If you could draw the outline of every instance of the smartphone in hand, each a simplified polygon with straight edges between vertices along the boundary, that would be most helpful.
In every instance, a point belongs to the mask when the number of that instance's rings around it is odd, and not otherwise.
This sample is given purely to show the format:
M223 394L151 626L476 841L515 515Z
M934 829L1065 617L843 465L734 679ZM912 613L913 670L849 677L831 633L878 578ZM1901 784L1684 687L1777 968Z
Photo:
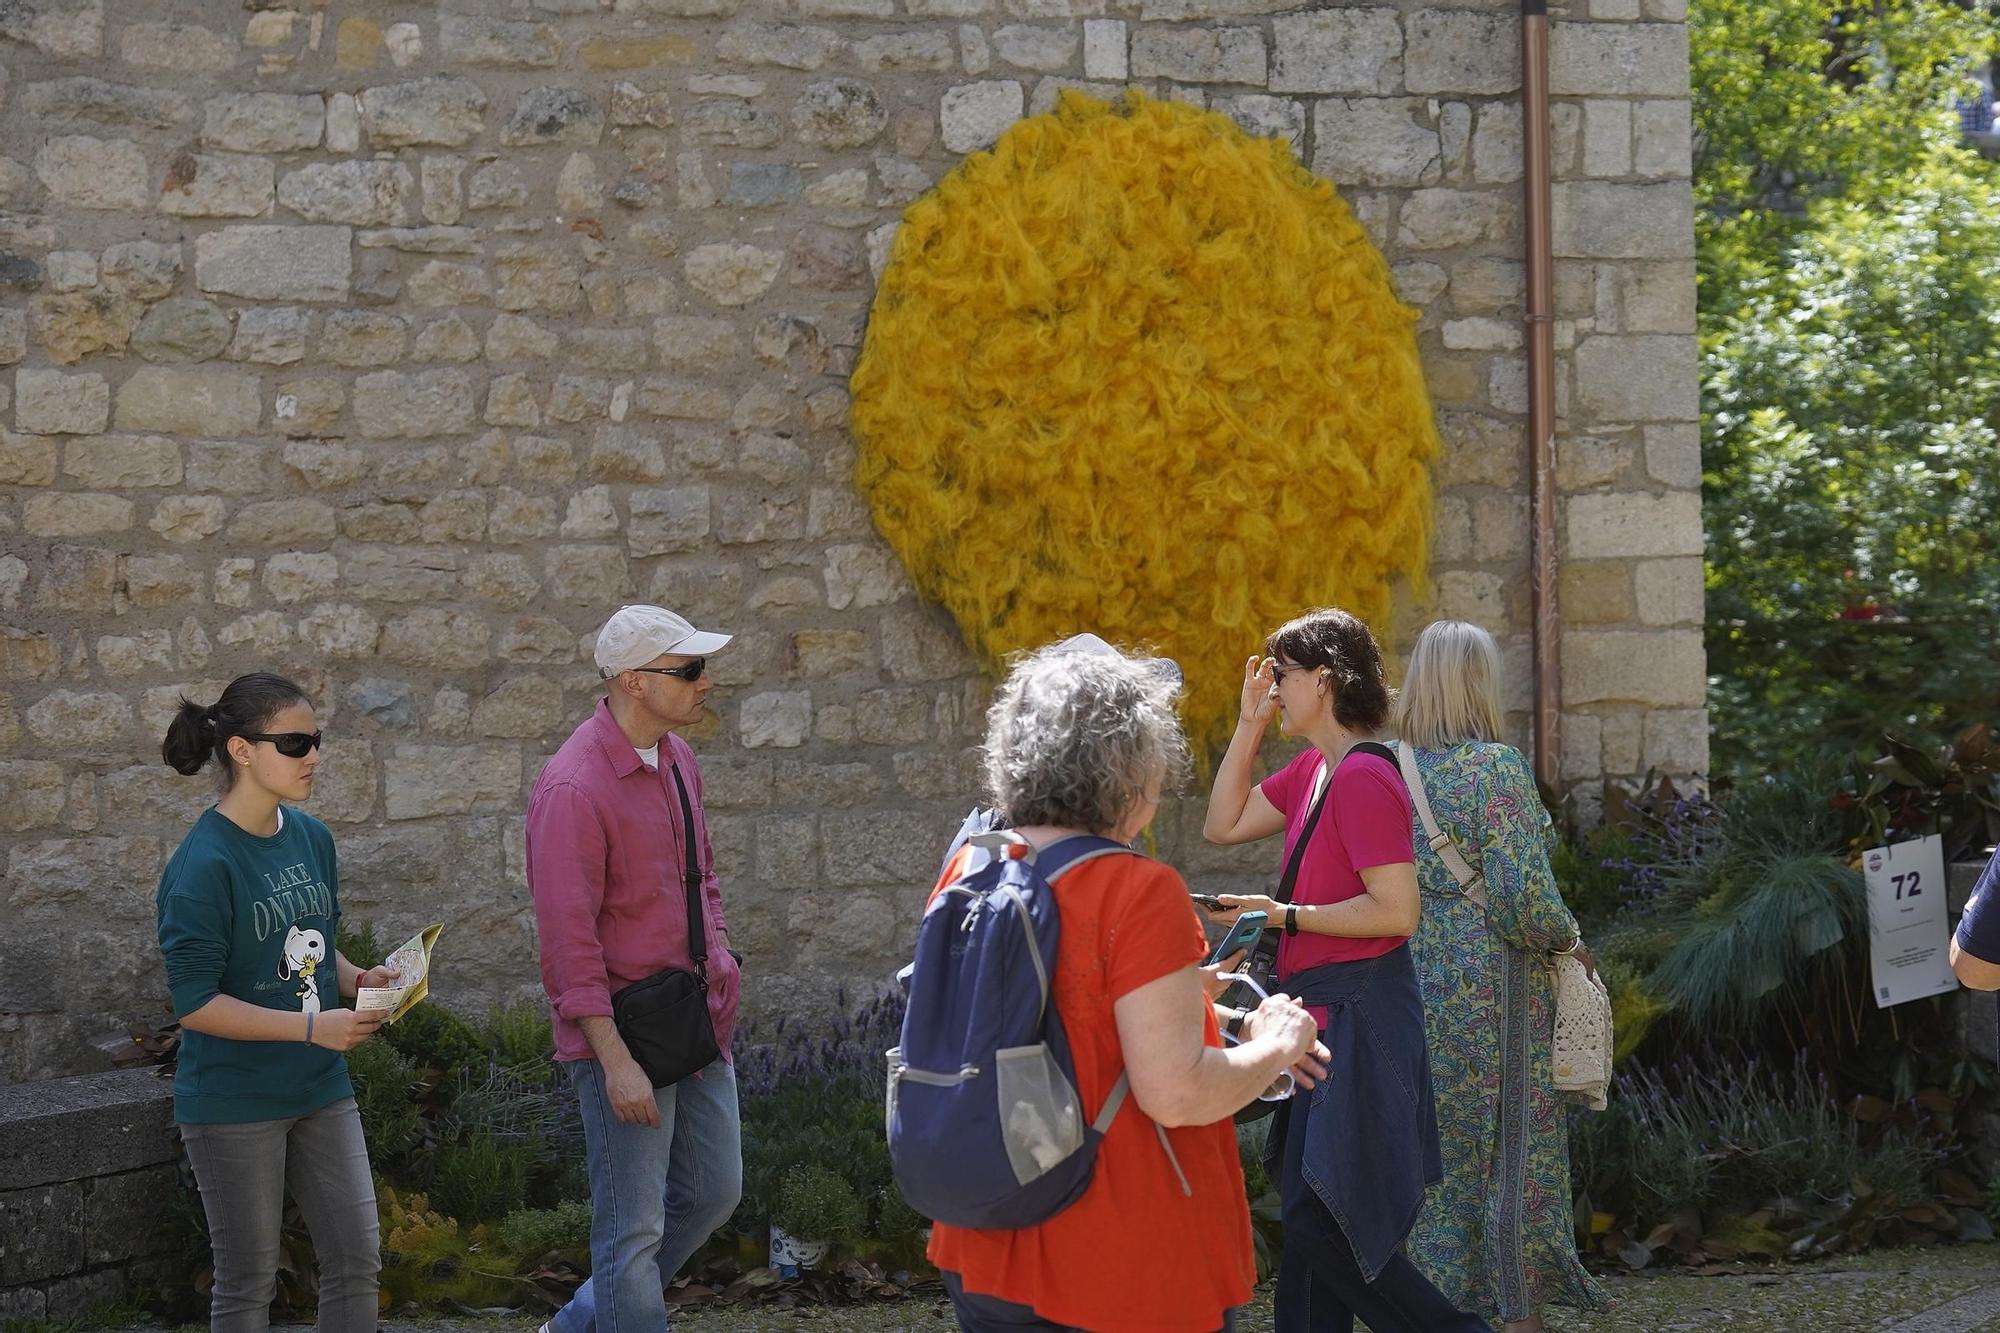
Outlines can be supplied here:
M1210 913L1219 913L1229 909L1215 895L1200 893L1191 893L1190 896L1194 903Z
M1230 957L1239 951L1255 947L1266 925L1268 915L1261 911L1248 911L1226 932L1203 962L1202 966L1212 966Z

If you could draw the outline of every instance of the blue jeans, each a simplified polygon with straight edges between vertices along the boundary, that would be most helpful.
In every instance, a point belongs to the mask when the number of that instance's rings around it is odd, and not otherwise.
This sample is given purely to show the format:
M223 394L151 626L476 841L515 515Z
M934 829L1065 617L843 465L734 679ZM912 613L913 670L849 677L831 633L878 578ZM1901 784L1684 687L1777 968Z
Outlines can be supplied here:
M662 1125L657 1129L618 1120L611 1106L599 1063L582 1058L566 1065L577 1090L584 1125L592 1194L591 1276L550 1323L556 1333L664 1333L668 1326L664 1288L690 1256L732 1216L741 1196L742 1169L739 1113L734 1068L723 1058L673 1086L654 1090Z

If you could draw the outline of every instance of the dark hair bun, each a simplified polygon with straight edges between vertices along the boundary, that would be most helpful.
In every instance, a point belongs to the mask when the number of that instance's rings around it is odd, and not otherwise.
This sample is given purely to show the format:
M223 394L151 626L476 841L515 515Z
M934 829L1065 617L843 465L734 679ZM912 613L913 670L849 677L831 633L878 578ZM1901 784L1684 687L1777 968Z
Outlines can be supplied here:
M215 751L215 735L211 710L190 700L183 696L162 743L162 755L165 763L183 775L195 775L206 765Z

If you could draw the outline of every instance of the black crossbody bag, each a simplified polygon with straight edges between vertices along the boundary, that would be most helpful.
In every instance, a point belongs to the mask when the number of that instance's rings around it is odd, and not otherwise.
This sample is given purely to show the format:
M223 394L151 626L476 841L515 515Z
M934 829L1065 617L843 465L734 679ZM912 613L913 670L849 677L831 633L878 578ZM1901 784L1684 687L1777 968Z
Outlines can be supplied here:
M676 763L671 768L683 818L684 878L691 970L671 966L624 987L612 996L614 1024L625 1044L655 1088L667 1087L706 1067L720 1055L709 1010L705 918L701 897L701 876L695 850L695 825L690 801Z

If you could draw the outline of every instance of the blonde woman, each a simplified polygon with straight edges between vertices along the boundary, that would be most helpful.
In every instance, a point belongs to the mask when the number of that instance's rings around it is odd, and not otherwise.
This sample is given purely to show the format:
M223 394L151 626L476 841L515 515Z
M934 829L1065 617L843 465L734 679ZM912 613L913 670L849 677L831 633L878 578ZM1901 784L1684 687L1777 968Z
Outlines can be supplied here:
M1439 620L1418 637L1395 708L1394 725L1402 744L1410 746L1436 819L1474 870L1483 872L1486 908L1468 898L1421 828L1413 829L1422 911L1411 945L1424 1004L1430 1065L1445 1176L1429 1193L1407 1246L1411 1259L1453 1302L1501 1323L1507 1333L1538 1333L1543 1306L1599 1309L1605 1295L1579 1262L1574 1247L1565 1107L1553 1089L1551 1059L1555 1006L1546 960L1551 953L1582 948L1577 923L1561 898L1549 862L1553 826L1523 755L1500 741L1499 654L1492 635L1471 623Z

